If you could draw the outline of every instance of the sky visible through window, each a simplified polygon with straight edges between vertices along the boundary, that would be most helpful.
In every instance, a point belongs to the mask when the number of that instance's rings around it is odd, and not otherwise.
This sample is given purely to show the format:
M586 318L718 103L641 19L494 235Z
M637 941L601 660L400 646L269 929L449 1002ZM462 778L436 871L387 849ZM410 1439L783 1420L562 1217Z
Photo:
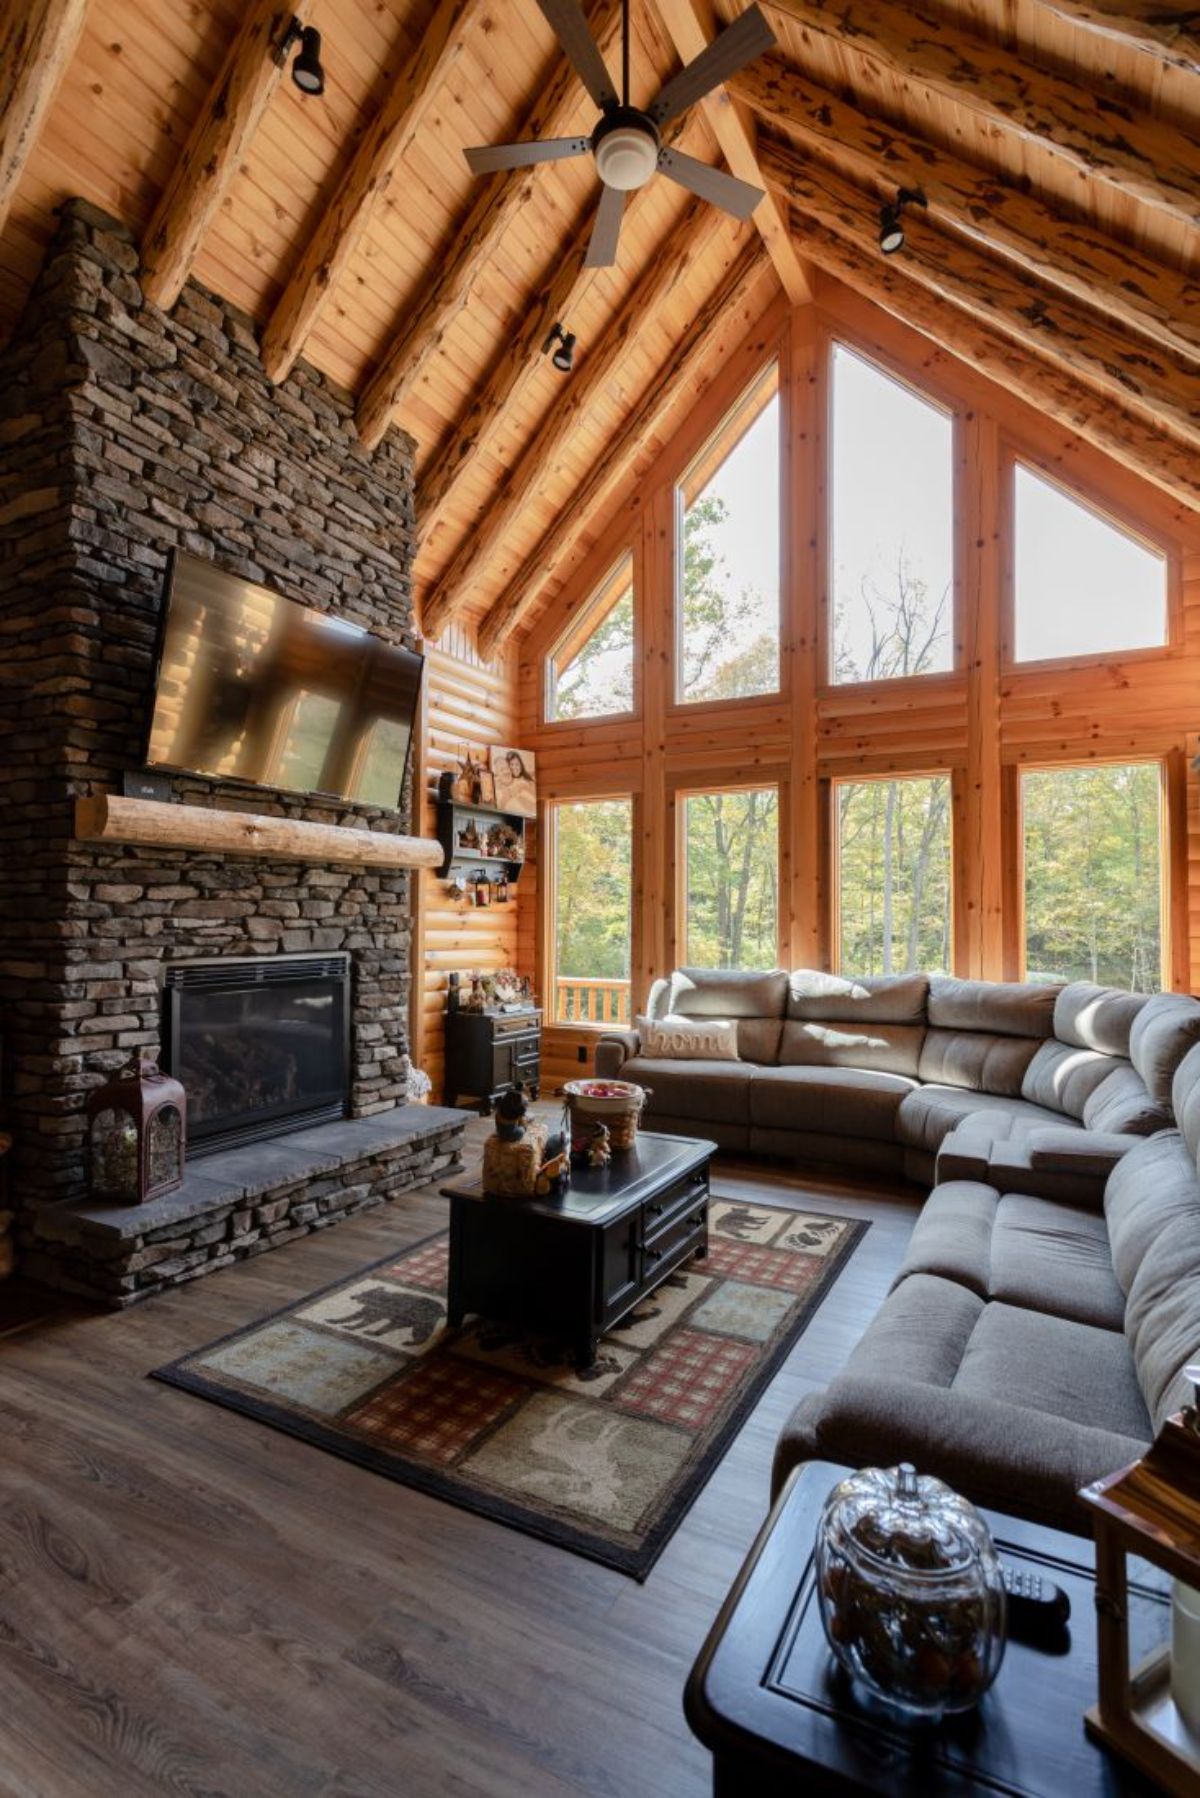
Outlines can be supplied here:
M1166 559L1083 502L1021 464L1016 464L1014 500L1014 561L1015 657L1022 661L1101 653L1161 645L1166 641Z

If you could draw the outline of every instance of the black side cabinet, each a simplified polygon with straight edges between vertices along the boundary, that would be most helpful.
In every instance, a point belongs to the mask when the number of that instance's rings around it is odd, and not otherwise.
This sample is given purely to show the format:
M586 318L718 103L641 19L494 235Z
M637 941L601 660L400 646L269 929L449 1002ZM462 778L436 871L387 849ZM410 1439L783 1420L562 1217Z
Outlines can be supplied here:
M521 1082L535 1099L539 1095L540 1069L541 1012L535 1008L515 1013L448 1011L445 1018L446 1030L445 1104L455 1106L463 1094L477 1101L481 1115L487 1116L494 1102L507 1089Z

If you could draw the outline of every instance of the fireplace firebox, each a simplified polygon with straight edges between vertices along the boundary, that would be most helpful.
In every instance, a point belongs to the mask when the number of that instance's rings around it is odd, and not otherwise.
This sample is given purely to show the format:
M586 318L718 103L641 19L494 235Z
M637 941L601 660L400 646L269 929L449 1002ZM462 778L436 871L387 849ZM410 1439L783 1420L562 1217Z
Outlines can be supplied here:
M192 1157L346 1116L348 1108L350 1052L350 974L348 954L235 958L171 963L165 969L163 1042L166 1067L185 1087L188 1104L188 1154Z

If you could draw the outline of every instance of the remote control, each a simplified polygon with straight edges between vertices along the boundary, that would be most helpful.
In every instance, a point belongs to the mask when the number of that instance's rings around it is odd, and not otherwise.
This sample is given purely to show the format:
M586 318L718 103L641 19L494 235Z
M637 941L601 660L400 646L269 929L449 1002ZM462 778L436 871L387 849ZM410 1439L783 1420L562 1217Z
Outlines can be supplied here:
M1023 1639L1035 1645L1042 1640L1061 1638L1070 1615L1070 1600L1063 1590L1035 1574L1006 1563L1002 1567L1003 1582L1007 1596L1009 1632L1014 1638Z

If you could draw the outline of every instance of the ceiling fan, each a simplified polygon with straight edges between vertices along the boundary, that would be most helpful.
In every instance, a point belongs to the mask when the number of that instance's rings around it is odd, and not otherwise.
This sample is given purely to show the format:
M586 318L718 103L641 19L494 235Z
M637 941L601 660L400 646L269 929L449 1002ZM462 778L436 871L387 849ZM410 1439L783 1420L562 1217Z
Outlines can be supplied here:
M760 189L662 143L662 128L774 44L774 35L758 6L753 4L665 85L645 110L630 105L630 37L629 0L622 0L622 94L618 96L578 0L536 0L601 115L590 137L568 137L466 149L466 161L476 175L592 154L603 187L584 265L607 268L615 262L626 194L645 185L656 171L742 220L748 217L764 196Z

